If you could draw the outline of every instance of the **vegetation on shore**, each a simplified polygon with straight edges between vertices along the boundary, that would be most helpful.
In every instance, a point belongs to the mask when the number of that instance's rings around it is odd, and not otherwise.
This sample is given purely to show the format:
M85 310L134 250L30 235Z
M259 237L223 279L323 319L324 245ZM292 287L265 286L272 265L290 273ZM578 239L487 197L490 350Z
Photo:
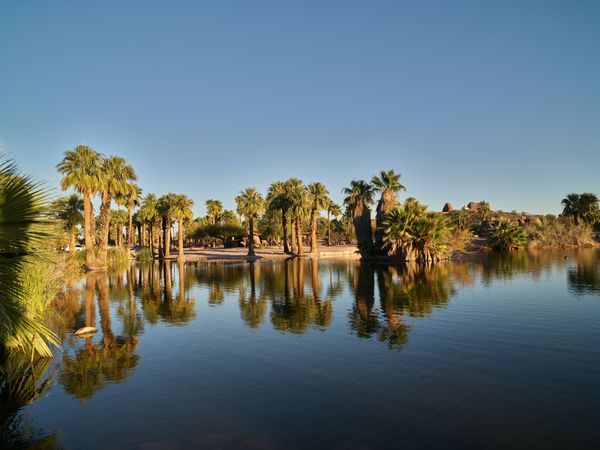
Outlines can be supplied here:
M285 254L292 256L318 253L319 245L356 244L363 257L383 257L401 260L434 261L450 257L455 250L472 249L472 242L479 241L479 247L506 251L525 247L590 246L597 245L595 233L600 232L600 210L598 197L594 193L568 194L562 201L563 210L560 216L540 216L494 211L487 201L473 202L457 211L445 207L443 212L434 212L411 197L402 202L398 196L405 188L394 170L382 171L369 181L355 179L341 192L345 195L343 207L334 203L326 186L320 182L306 184L297 178L273 182L264 196L254 188L243 189L235 199L236 211L225 210L220 199L206 200L207 216L193 219L192 199L182 194L168 193L159 197L152 193L142 196L133 167L120 156L105 156L89 147L81 145L65 153L56 168L62 176L61 188L76 191L65 197L53 200L49 191L18 172L13 163L0 160L0 256L5 260L0 269L0 345L3 349L15 349L47 356L51 354L50 345L58 345L58 338L44 325L42 316L48 305L70 278L76 277L80 266L90 270L125 269L130 264L132 247L136 244L140 261L171 257L172 243L176 238L177 260L184 261L184 245L246 245L249 256L254 256L256 246L268 244L281 246ZM99 214L95 213L93 200L97 196L99 201ZM77 252L81 234L84 251ZM177 238L172 236L176 226Z

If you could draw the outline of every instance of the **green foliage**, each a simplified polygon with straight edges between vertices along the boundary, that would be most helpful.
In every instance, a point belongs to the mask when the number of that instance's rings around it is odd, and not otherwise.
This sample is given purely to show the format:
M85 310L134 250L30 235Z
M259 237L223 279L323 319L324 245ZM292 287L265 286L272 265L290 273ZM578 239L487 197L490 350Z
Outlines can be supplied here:
M239 214L248 218L254 217L264 211L265 205L262 195L254 188L248 188L240 192L241 193L235 198L238 214Z
M405 260L433 261L441 259L449 255L450 232L452 228L442 215L427 211L426 207L415 200L407 200L403 205L391 211L383 225L384 236L383 241L389 255L398 257Z
M121 247L116 247L112 248L109 248L107 254L107 263L109 269L120 270L124 270L129 266L130 262L130 254L128 249Z
M574 218L576 225L581 219L587 223L593 223L597 218L600 211L600 201L596 195L592 193L584 193L580 194L572 193L566 196L561 202L563 206L563 216L570 216Z
M492 248L499 250L514 250L525 247L527 240L527 233L524 227L513 221L500 220L491 226L490 235L489 233L488 241Z
M137 256L138 261L141 263L147 263L152 261L152 255L149 248L145 247L139 251L139 252Z
M246 235L247 231L241 225L233 224L209 224L198 227L195 231L193 238L200 240L210 237L214 238L223 239L230 237L240 237Z
M44 240L50 239L56 232L55 226L48 218L51 212L50 198L47 190L27 177L18 173L14 164L0 159L0 346L11 348L48 357L52 355L49 344L59 345L56 335L43 324L37 307L32 307L28 296L26 272L29 264L43 259Z

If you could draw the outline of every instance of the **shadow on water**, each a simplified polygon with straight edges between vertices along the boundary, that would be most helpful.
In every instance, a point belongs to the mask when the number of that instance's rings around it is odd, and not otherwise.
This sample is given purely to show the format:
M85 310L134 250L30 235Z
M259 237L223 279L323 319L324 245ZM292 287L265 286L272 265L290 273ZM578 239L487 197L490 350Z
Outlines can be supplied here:
M558 270L566 273L568 290L576 296L600 295L600 251L589 251L564 257L563 253L526 252L491 254L473 261L429 265L366 263L356 261L293 259L276 262L228 263L195 262L191 263L151 263L133 266L121 273L89 273L79 285L74 284L57 300L48 316L48 324L63 338L64 350L53 362L41 359L30 362L25 358L5 357L0 368L0 448L52 448L60 446L56 435L39 432L22 410L47 392L56 380L67 394L85 403L107 385L123 382L135 375L135 370L142 362L137 346L147 328L159 325L185 327L195 319L199 305L216 308L237 303L241 324L254 332L266 326L282 334L296 335L313 332L326 332L331 326L337 313L352 336L380 343L391 350L399 351L409 344L411 331L438 309L446 307L458 290L480 283L486 286L524 276L535 280ZM98 333L75 339L72 331L83 326L98 327ZM351 298L351 303L336 311L336 298Z

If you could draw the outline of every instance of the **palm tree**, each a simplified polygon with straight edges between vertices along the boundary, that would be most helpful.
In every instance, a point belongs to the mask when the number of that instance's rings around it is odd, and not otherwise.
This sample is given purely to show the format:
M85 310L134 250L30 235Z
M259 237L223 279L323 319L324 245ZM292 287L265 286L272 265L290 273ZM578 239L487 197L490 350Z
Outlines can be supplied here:
M154 247L154 242L155 228L158 224L160 220L160 214L157 207L158 205L158 200L154 194L147 194L140 205L139 214L140 220L148 226L149 244L150 251L153 257L155 256Z
M377 205L376 214L375 247L379 253L383 248L383 233L382 226L388 215L399 203L398 196L399 192L406 189L400 182L401 174L397 174L392 170L387 171L381 170L379 176L373 176L371 182L375 190L381 193L380 199Z
M330 216L332 215L335 217L342 215L341 207L337 204L331 201L328 202L327 211L327 245L330 246L331 244L331 225Z
M99 191L100 181L100 167L103 156L89 147L83 145L79 145L73 150L65 151L63 159L56 167L59 173L63 175L61 182L61 189L64 190L71 188L83 195L84 209L84 234L85 240L86 262L88 268L92 268L96 266L96 260L93 228L94 220L93 206L91 200Z
M179 221L178 222L178 255L177 259L181 261L185 260L183 239L184 233L184 221L188 221L193 218L193 214L192 210L193 202L190 198L182 194L172 197L171 207L169 211L169 216Z
M314 182L307 187L308 195L308 200L310 211L310 231L311 239L310 252L312 253L317 251L317 218L319 215L321 210L326 209L330 201L329 196L329 192L323 184L319 182Z
M159 253L160 253L161 257L170 257L171 236L172 216L170 213L172 206L176 200L177 194L169 193L159 198L157 207L162 219L162 240L163 246Z
M238 214L245 216L247 219L249 224L248 247L248 256L255 256L254 245L254 217L264 211L264 200L260 193L255 188L248 188L240 192L240 194L235 198Z
M342 192L346 195L344 203L349 208L351 213L359 250L363 253L370 253L372 245L372 230L369 207L373 202L374 187L363 180L352 180L349 188L344 188Z
M124 158L117 156L111 156L103 160L101 169L100 190L102 194L102 199L100 211L100 229L97 264L99 268L106 269L110 220L110 213L111 203L114 197L119 196L126 195L128 191L130 183L136 180L137 177L133 169Z
M576 224L579 224L581 219L585 220L587 222L592 222L600 209L598 197L592 193L584 193L580 194L572 193L567 195L567 197L562 200L563 210L563 215L568 216L572 216L574 219Z
M483 220L486 220L490 213L491 213L491 209L490 204L486 201L480 201L478 204L478 210Z
M282 229L282 236L284 251L285 254L289 254L290 250L287 238L288 234L287 225L288 225L287 218L287 213L291 204L289 196L287 194L286 183L280 181L276 181L271 184L268 190L267 197L267 201L268 209L277 210L281 211Z
M581 215L580 207L581 209L580 194L570 193L560 202L563 206L563 210L562 214L565 216L572 216L576 224L579 224L579 220Z
M223 210L223 204L218 200L210 199L205 202L207 213L211 220L211 224L216 224Z
M296 178L292 178L286 181L286 188L290 201L290 206L288 210L293 222L293 229L295 233L295 239L292 240L292 244L296 242L296 255L301 256L303 253L302 228L302 220L309 210L307 191L302 181Z
M140 204L142 195L142 189L136 184L132 183L128 183L125 188L123 193L117 195L115 199L117 204L126 207L128 212L127 242L127 247L130 248L133 244L133 209Z
M119 247L123 245L123 225L127 222L128 218L128 214L124 211L119 209L112 209L110 212L111 220L110 218L111 225L113 225L114 234L115 238L115 245Z
M55 212L57 218L63 222L65 231L69 234L69 251L71 256L76 256L76 241L78 232L77 227L83 224L84 220L83 213L84 207L84 203L80 196L76 194L73 194L68 197L62 197L53 202L52 208Z
M59 345L57 336L44 325L42 320L36 313L32 300L28 298L23 273L27 265L44 257L40 255L43 241L52 238L52 223L46 219L51 211L49 192L40 185L32 181L29 177L20 175L13 163L0 159L0 349L7 347L27 352L33 357L35 352L45 357L51 357L52 353L48 344Z

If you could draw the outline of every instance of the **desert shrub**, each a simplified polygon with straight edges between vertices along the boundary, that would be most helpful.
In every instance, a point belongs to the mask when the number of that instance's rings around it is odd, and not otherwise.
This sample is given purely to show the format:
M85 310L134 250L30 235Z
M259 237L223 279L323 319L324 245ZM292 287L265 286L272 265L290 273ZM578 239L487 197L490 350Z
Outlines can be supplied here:
M527 242L527 234L525 228L519 225L518 223L510 221L501 220L492 225L488 238L488 241L492 248L499 250L513 250L523 248Z
M107 264L109 269L120 270L126 269L129 265L130 261L130 254L128 249L121 247L114 247L108 249L107 258Z
M546 216L542 220L541 225L532 223L528 224L526 228L530 241L539 247L573 247L590 246L594 245L592 226L584 223L576 224L574 220L569 217L553 218L551 219Z
M142 263L152 262L152 255L149 248L145 247L139 251L139 252L137 256L138 261Z

